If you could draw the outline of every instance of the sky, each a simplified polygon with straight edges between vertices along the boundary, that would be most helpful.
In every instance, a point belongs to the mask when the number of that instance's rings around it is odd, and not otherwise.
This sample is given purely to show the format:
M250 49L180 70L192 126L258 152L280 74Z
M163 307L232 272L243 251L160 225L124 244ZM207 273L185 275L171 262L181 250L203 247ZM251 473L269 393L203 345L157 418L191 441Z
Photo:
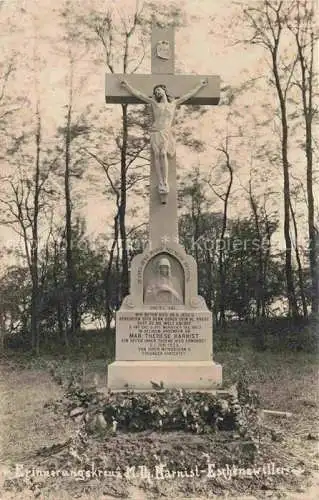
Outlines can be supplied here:
M186 15L187 25L175 31L176 72L188 74L219 74L223 85L237 87L244 83L250 75L259 77L268 71L262 51L257 47L240 45L234 41L246 36L245 28L239 21L240 4L246 3L241 0L234 5L230 0L179 0ZM262 194L268 189L277 192L271 199L271 209L282 211L280 190L282 181L280 165L271 177L251 154L251 145L258 134L254 129L252 116L261 112L263 105L264 113L274 97L265 86L264 92L257 89L258 84L239 98L235 106L211 106L201 119L188 123L196 139L202 140L206 147L200 155L190 152L188 148L178 144L177 154L181 178L198 165L203 173L208 174L213 167L220 163L220 154L216 149L222 144L227 132L234 135L230 141L235 170L235 179L229 216L235 216L239 213L249 215L246 190L251 168L259 168L258 174L253 177L256 193ZM64 105L67 101L67 60L60 49L63 30L59 21L58 10L65 4L64 0L10 0L0 0L0 16L7 16L14 22L15 30L5 26L1 33L4 49L9 53L14 49L18 51L20 64L10 83L10 93L21 94L21 86L29 96L34 81L28 67L35 51L42 58L39 85L47 138L52 135L63 119ZM105 68L101 46L97 51L95 61L92 53L77 60L75 79L77 84L85 76L85 85L75 98L75 105L79 113L90 103L107 127L116 125L121 106L108 105L104 104L104 90ZM81 212L86 216L89 231L93 236L105 232L113 215L113 202L106 200L105 194L97 186L103 186L102 173L92 164L90 170L81 182L74 185L74 191L84 196L85 201ZM73 0L72 5L80 12L91 6L101 8L112 5L129 15L135 7L135 0L100 1L91 0L84 5L78 0ZM0 245L11 240L14 245L17 238L6 228L0 228ZM302 176L304 162L299 152L295 151L294 161ZM140 209L140 221L147 219L148 203L143 200ZM222 183L225 178L221 170L217 168L214 179L215 183ZM221 210L220 201L212 196L212 201L215 211ZM150 61L147 57L141 71L150 73ZM244 139L236 137L236 131L239 126L245 130ZM162 0L157 3L163 10L169 2ZM236 113L245 114L245 119L236 120ZM129 209L137 200L129 199ZM25 111L25 120L29 119L29 110ZM91 182L92 176L97 182ZM230 125L231 120L236 126Z

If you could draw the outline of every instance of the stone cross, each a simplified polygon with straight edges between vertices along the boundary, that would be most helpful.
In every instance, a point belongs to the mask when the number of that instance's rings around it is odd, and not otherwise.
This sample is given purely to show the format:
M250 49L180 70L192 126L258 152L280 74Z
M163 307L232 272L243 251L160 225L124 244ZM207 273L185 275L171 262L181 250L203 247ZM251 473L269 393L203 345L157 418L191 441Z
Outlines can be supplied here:
M149 230L149 244L150 248L173 241L178 242L177 194L176 181L176 159L174 145L170 154L166 154L173 136L172 127L172 121L175 117L175 105L173 110L169 103L163 114L163 105L155 102L156 92L154 87L159 86L167 89L167 96L173 96L177 105L182 104L217 105L220 97L220 76L207 76L174 74L174 27L163 28L153 23L151 39L151 66L152 74L147 75L137 74L106 74L106 103L123 104L139 104L146 102L153 105L153 114L159 113L158 120L154 119L155 130L150 130L151 144L150 201ZM159 180L161 162L166 165L167 177ZM166 123L162 129L158 125L163 123L163 118Z
M154 381L158 387L209 390L222 384L222 366L213 361L213 337L212 314L208 309L204 299L198 293L197 266L195 260L178 242L175 141L173 127L177 107L181 104L218 104L219 98L220 79L216 76L174 75L174 28L164 28L154 25L152 31L152 74L106 75L106 102L123 104L146 103L152 107L153 123L149 131L151 151L149 242L143 252L132 259L130 273L130 293L123 300L121 307L116 313L116 338L115 361L108 366L108 387L112 390L154 390Z

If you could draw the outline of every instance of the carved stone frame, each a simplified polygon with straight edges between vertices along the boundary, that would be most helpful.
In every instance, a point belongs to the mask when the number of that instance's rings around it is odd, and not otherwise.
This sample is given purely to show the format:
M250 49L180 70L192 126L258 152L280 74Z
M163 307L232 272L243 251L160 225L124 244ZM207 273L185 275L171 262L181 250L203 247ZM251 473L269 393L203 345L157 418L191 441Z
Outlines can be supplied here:
M195 259L190 255L187 254L182 246L175 242L170 242L153 248L147 247L143 253L139 254L132 259L130 274L130 294L124 298L120 310L125 309L139 308L140 307L153 309L159 306L143 305L143 283L144 269L151 259L158 254L166 253L172 257L177 259L182 267L185 280L184 284L185 288L184 293L184 304L171 306L175 309L195 309L208 310L205 300L198 293L197 266Z

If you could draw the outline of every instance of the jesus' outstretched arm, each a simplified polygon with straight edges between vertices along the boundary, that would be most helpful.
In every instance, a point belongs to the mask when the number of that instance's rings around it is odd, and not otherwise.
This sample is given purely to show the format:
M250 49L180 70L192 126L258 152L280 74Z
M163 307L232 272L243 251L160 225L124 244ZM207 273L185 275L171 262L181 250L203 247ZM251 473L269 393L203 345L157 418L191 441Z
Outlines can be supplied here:
M127 89L131 94L139 99L144 102L148 104L152 104L154 102L153 99L144 94L138 90L132 87L126 80L122 80L121 83L121 85Z
M207 79L203 79L198 85L189 92L184 95L180 97L175 100L175 103L177 106L185 102L192 97L198 93L200 89L208 85Z

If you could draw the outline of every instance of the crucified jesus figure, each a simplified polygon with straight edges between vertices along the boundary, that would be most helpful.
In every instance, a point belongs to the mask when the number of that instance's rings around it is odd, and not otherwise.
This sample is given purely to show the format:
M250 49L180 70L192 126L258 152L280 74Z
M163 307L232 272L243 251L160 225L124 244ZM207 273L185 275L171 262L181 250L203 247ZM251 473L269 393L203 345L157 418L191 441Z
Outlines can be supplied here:
M150 132L150 142L154 157L155 167L158 179L158 192L161 194L167 194L169 191L168 178L168 156L173 157L175 154L175 140L173 132L173 124L177 107L195 95L199 90L207 85L207 80L203 79L200 83L186 94L176 99L173 98L168 94L166 86L163 84L156 85L153 90L153 94L154 98L151 98L134 88L125 80L121 80L121 85L127 89L130 93L144 102L152 106L153 116L153 123Z

